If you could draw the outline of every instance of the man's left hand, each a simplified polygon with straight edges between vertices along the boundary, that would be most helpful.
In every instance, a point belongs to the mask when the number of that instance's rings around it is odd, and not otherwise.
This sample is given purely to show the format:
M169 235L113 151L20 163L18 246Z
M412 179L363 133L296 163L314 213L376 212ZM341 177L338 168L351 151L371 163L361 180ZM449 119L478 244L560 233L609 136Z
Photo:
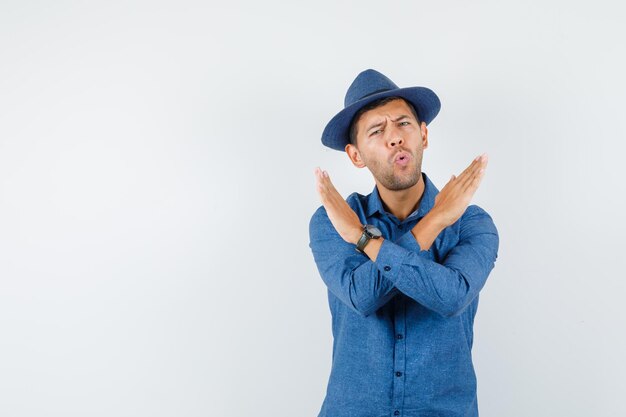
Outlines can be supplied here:
M317 191L324 207L331 222L338 233L345 241L353 244L357 243L362 233L362 225L357 215L335 188L330 179L327 172L322 170L316 166L315 173L317 180Z

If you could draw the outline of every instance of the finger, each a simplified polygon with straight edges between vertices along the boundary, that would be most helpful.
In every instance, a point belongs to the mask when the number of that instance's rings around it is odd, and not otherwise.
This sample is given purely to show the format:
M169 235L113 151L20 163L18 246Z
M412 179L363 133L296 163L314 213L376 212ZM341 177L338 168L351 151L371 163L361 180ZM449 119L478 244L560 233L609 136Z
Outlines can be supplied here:
M340 204L345 201L341 195L338 191L330 181L327 181L324 185L324 189L328 199L334 204Z
M464 192L470 192L473 194L478 188L484 177L485 173L485 168L480 168L477 172L475 176L473 176L471 180L467 183L463 189Z
M340 203L343 198L336 189L333 184L329 177L327 171L320 170L318 174L319 178L318 187L319 191L324 194L324 198L329 202L334 203Z
M327 171L321 171L321 180L325 186L329 191L336 191L334 185L330 179L329 175Z
M326 196L328 193L328 187L324 177L323 176L323 172L320 167L316 167L315 171L316 181L316 188L318 193L322 199L324 204L326 201Z
M330 191L327 187L322 186L319 192L322 203L326 209L329 215L331 215L339 210L341 210L341 206L348 203L335 191Z
M321 175L321 171L320 167L316 167L314 171L315 176L318 183L321 182L322 178Z
M459 177L465 174L472 169L472 167L476 165L479 160L481 156L482 155L477 155L472 161L464 170L458 177Z
M315 170L316 182L316 186L317 192L321 195L324 191L325 186L324 185L318 169Z
M470 165L463 174L463 178L458 179L462 189L465 189L467 186L473 179L479 170L484 167L487 159L486 153L483 154L476 158Z
M329 179L327 172L318 167L315 172L317 177L318 183L326 188L329 187L330 180Z
M453 186L455 186L462 185L467 176L471 171L478 163L478 159L480 158L480 154L478 157L474 158L474 160L457 176L453 176L453 178L448 182Z
M474 185L477 178L480 179L484 175L486 166L482 161L480 166L479 166L473 171L469 174L467 176L463 182L461 184L461 188L464 192L468 190L468 188L472 187L473 183Z

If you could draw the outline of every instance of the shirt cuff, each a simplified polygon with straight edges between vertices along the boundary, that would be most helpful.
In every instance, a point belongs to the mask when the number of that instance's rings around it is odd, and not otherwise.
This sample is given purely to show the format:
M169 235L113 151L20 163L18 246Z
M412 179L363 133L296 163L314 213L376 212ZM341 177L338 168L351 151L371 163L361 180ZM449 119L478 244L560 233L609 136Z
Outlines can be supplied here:
M409 231L394 242L388 239L384 239L379 250L375 263L379 271L387 278L395 283L397 279L403 264L408 263L413 264L417 263L421 264L424 259L435 260L430 248L428 251L422 251L419 244L410 231ZM412 252L418 254L419 257L411 256Z

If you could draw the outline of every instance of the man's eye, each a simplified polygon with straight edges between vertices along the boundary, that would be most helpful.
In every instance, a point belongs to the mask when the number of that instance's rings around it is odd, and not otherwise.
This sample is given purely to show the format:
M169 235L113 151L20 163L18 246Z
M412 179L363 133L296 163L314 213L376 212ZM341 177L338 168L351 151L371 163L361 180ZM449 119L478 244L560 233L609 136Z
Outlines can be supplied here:
M406 121L402 122L401 123L401 124L405 123L410 124L410 122Z
M373 135L378 134L376 133L383 131L381 130L377 130L371 133L371 135Z

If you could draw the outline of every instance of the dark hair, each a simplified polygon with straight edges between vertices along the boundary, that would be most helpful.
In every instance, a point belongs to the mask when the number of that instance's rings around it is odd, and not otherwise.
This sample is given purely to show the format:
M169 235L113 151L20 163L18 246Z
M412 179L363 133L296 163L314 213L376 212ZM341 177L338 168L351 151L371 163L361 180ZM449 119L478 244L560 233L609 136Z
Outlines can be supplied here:
M417 121L418 125L420 124L420 120L414 107L409 101L401 97L395 96L385 97L374 101L363 107L356 113L351 122L349 130L349 140L352 145L356 146L357 124L362 114L368 111L386 104L389 102L397 100L403 100L408 106Z

